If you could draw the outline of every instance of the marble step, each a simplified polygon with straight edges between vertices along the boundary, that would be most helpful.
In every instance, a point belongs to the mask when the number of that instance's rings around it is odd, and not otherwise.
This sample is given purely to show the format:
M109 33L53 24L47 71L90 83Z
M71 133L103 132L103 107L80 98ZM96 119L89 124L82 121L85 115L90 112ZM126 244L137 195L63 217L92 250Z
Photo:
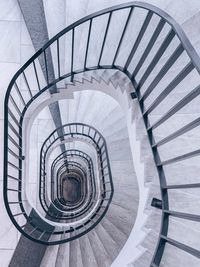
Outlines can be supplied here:
M159 232L156 232L152 230L150 230L143 241L140 243L140 247L141 246L147 250L150 254L151 255L153 255L155 251L158 241L159 236Z
M152 207L151 212L150 210L143 226L142 227L145 232L148 232L149 230L153 230L154 232L159 233L160 229L161 222L162 218L162 210L158 209L154 207Z
M43 257L41 262L40 267L48 267L46 266L54 267L56 266L56 262L59 249L59 245L54 245L52 246L48 246ZM57 239L53 236L49 239L52 240Z
M101 224L105 229L107 232L115 242L118 246L118 247L122 248L125 243L127 239L127 235L126 235L114 224L106 217L106 216L102 219Z
M109 255L110 260L112 263L117 256L119 252L119 248L116 242L112 239L110 235L102 225L100 222L95 228L95 230L108 255Z
M70 244L68 241L67 243L61 244L59 246L57 255L56 260L55 267L70 267L70 261L69 263L70 255Z
M135 193L135 190L131 189L133 190L130 190L130 194L128 194L128 193L123 196L123 193L122 193L115 191L115 193L112 200L112 204L126 210L131 214L133 218L132 217L133 221L135 219L137 214L139 201L138 202L139 197L138 196L138 192ZM126 188L125 190L127 190Z
M144 180L145 184L147 184L151 182L156 182L156 181L158 182L159 181L157 169L154 161L153 156L149 157L146 157L144 160Z
M81 249L79 243L80 242L79 239L76 239L70 242L69 257L69 267L82 267L84 266L82 262Z
M88 235L93 252L95 256L96 261L98 265L96 266L101 267L109 267L111 264L112 263L108 253L107 252L104 246L96 232L96 230L93 230L89 232Z
M131 212L119 206L112 204L111 204L109 209L106 214L106 218L108 218L115 226L119 228L119 230L123 232L125 235L129 235L134 223L134 217L131 215L134 215L129 213Z
M119 129L115 132L110 134L108 132L108 136L106 137L106 141L109 143L113 141L119 141L119 143L121 139L122 140L126 138L128 138L128 136L127 127L123 127L125 128Z
M113 161L120 161L124 160L124 161L132 159L132 157L130 149L129 139L127 138L123 139L121 139L119 144L119 141L114 141L111 143L107 144L108 150L108 152L110 156L110 160ZM120 150L120 154L119 152Z
M152 255L148 250L146 251L134 262L132 264L133 267L143 267L150 266L150 264L152 259Z
M198 267L200 263L200 262L199 258L195 257L188 253L167 243L166 242L164 253L161 262L160 266L163 267L178 267L187 266Z

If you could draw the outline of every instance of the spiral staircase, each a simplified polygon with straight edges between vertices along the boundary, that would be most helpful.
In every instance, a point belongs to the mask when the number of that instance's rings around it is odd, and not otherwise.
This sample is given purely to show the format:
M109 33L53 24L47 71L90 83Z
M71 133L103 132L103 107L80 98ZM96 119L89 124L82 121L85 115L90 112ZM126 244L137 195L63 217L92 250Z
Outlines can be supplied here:
M182 29L176 21L161 9L147 3L139 2L132 2L110 7L86 16L68 26L62 24L62 30L55 35L51 30L51 13L46 0L43 7L42 1L31 2L19 0L19 5L34 45L37 51L16 73L11 80L6 93L4 105L4 178L3 193L5 206L10 219L20 234L19 240L8 266L75 267L148 267L197 267L200 263L200 244L199 172L200 143L199 132L200 58ZM42 27L41 35L34 34L36 29L31 25L36 19L38 29L45 19L40 16L45 11L47 25ZM39 15L31 18L31 12ZM193 43L198 50L198 43ZM48 41L48 35L53 37Z

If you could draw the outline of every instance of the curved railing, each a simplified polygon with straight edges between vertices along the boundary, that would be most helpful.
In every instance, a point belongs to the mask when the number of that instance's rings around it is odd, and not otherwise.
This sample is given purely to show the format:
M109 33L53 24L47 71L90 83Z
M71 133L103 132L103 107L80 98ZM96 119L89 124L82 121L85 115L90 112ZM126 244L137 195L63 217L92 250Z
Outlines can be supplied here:
M103 196L101 206L104 202L105 196L107 200L112 197L112 193L109 197L108 194L113 191L113 184L111 174L110 167L106 142L104 138L95 128L85 124L79 123L70 123L63 126L54 130L48 137L44 142L41 148L40 157L40 186L39 190L40 202L45 212L49 215L48 213L49 205L47 205L47 201L45 199L46 194L47 180L46 159L48 152L54 147L60 145L61 136L57 134L62 131L62 143L66 142L70 136L71 140L81 140L81 138L84 138L84 142L90 142L90 146L93 146L97 152L97 157L99 160L100 169L99 178L99 183L101 186L101 196ZM85 153L81 151L77 150L67 150L56 157L52 163L51 168L52 170L60 160L68 162L68 157L79 157L83 158L87 161L88 167L91 173L90 175L91 177L90 187L93 191L89 191L90 196L83 207L88 209L91 206L93 198L93 207L95 204L96 193L97 189L96 186L97 182L95 181L93 164L91 158ZM53 185L53 181L56 181L51 172L51 185ZM71 219L76 218L77 216L75 211ZM63 220L67 218L62 214L61 219ZM81 212L79 208L78 213L82 215L84 210ZM51 201L54 202L54 200Z
M137 2L131 2L100 11L86 17L70 25L55 36L42 48L26 62L14 76L9 85L5 99L4 166L4 200L9 216L17 228L21 231L21 226L18 225L11 203L9 191L16 192L18 204L22 213L26 216L21 197L22 182L23 176L24 148L23 131L25 115L32 103L42 94L54 85L65 79L70 79L72 83L77 74L100 69L112 69L120 71L129 77L135 89L135 95L140 105L159 177L162 200L162 221L158 244L150 266L159 266L167 243L180 249L196 257L200 257L200 251L168 236L169 221L173 216L190 221L199 221L200 217L197 213L190 215L190 211L182 212L170 209L169 193L176 189L182 189L199 188L199 183L176 184L172 185L168 181L165 167L195 157L199 155L199 148L195 148L175 157L164 159L160 152L163 146L175 141L181 136L191 131L200 125L199 116L180 126L159 140L156 136L156 131L160 128L181 110L192 103L200 95L200 89L198 80L200 71L200 59L185 34L176 21L163 11L149 4ZM174 92L180 90L180 85L185 88L181 99L180 94L176 94L175 100L169 109L159 110L159 119L152 121L152 115L168 98ZM52 51L55 76L54 80L49 73L51 69L46 56L48 50ZM67 50L65 66L61 64L62 55L60 51L63 38L66 42L65 52ZM138 10L142 12L143 18L140 26L137 22L137 28L132 24L137 15ZM38 59L45 64L45 79L41 78L42 74L39 66ZM23 92L19 87L19 79L24 81L25 90ZM171 71L172 75L163 83L163 79ZM9 185L12 180L17 181L17 187ZM119 25L119 18L123 21L117 29L113 25ZM176 63L181 62L178 69ZM173 122L169 128L173 129ZM179 172L184 173L183 168ZM80 46L80 37L82 41Z
M64 205L62 209L59 204L58 210L63 212L59 215L54 212L53 214L49 214L49 207L53 202L56 207L57 205L55 204L60 202L60 197L59 199L58 191L56 198L52 199L51 201L47 201L46 198L46 194L45 190L46 186L46 176L41 175L40 178L40 187L39 191L40 201L41 205L45 212L47 214L51 217L62 220L72 219L71 220L71 221L79 216L80 216L90 209L94 206L94 203L91 201L94 200L96 196L96 191L94 179L95 179L93 166L91 158L85 153L79 150L67 150L65 153L64 159L66 159L70 164L70 158L81 158L81 160L83 160L87 161L90 174L87 178L86 182L89 182L88 189L88 194L87 198L84 203L84 205L80 205L66 209L66 204ZM58 174L53 181L57 181L56 190L57 191L59 190ZM59 155L59 156L63 156L63 153ZM63 203L59 203L62 204L63 206ZM59 158L62 159L64 158Z
M65 172L70 170L71 169L73 170L75 166L77 172L81 173L81 176L86 177L87 175L87 171L80 163L73 161L68 161L66 167L66 163L60 166L57 172L57 177L56 181L57 185L57 192L56 190L55 194L58 200L59 198L58 191L59 183L58 179L60 176L60 172L63 172L63 168ZM55 197L54 194L55 189L54 186L54 180L52 180L52 184L51 189L52 189L51 194L51 200L52 202ZM53 166L51 172L51 177L53 177L53 173L54 169ZM87 191L87 186L85 190Z
M85 190L86 194L83 199L79 204L74 205L70 205L70 208L65 202L65 206L64 210L66 211L70 210L68 211L78 210L84 202L84 206L85 206L89 205L89 201L90 203L93 197L95 200L96 195L96 191L95 178L93 165L90 157L89 156L90 160L88 162L86 156L88 157L88 155L78 150L69 150L68 154L66 153L65 159L67 159L67 162L70 163L70 159L72 156L74 160L74 157L81 160L87 161L88 167L87 165L88 170L85 169L84 172L85 172L83 176L85 177ZM58 173L55 180L57 184L57 188L54 189L55 190L56 189L56 197L58 200L59 202L59 198L58 191L60 186L59 179L59 173ZM58 172L63 168L63 164L59 169ZM69 171L69 167L67 163L67 171L68 169ZM76 154L80 153L83 155L78 155ZM89 178L87 174L85 173L88 172L89 176ZM52 183L52 187L54 185L53 181ZM80 168L83 170L83 167ZM51 199L51 201L55 201L53 200ZM62 157L61 160L63 159ZM64 164L65 165L66 167L66 164Z
M68 208L69 209L71 210L77 208L86 200L86 196L88 193L86 182L87 176L87 172L82 166L80 163L73 161L68 161L67 167L65 163L58 169L57 174L56 180L57 184L57 191L56 189L57 199L60 201L63 197L64 199L63 189L64 189L63 185L63 181L62 176L65 174L70 177L72 176L77 178L81 186L80 185L81 196L80 200L76 203L71 203L70 201L70 205ZM64 204L65 206L65 211L67 208L68 204L69 203L65 200ZM53 188L53 183L52 186Z

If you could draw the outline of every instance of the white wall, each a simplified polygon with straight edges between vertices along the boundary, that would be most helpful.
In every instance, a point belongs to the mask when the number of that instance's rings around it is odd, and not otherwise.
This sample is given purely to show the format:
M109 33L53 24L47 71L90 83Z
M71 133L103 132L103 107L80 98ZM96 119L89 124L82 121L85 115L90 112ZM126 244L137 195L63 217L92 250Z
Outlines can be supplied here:
M0 221L0 267L7 267L11 258L18 241L20 235L13 225L8 216L4 206L3 199L3 130L4 116L3 112L4 104L4 97L9 83L12 77L15 73L26 60L33 54L34 50L28 33L27 32L18 4L16 0L0 0L0 33L1 37L0 42L0 208L1 212Z

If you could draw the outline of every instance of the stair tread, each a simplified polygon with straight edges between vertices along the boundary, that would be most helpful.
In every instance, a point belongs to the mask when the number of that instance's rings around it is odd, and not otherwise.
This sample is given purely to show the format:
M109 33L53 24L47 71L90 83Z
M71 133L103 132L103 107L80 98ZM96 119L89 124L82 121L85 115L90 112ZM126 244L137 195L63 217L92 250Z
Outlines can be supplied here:
M104 247L106 251L110 258L111 262L113 262L117 255L118 255L119 251L118 245L117 244L112 238L106 230L100 222L95 229L96 232Z
M120 229L116 227L116 225L111 222L108 218L104 217L101 222L102 225L106 230L112 238L118 245L118 246L123 247L123 246L127 239L127 237Z
M96 259L88 237L88 234L82 236L79 241L80 245L81 255L83 267L85 266L90 267L98 267Z
M112 263L109 256L104 247L95 230L94 229L88 233L88 235L90 242L92 248L98 265L98 267L109 267L111 264Z

